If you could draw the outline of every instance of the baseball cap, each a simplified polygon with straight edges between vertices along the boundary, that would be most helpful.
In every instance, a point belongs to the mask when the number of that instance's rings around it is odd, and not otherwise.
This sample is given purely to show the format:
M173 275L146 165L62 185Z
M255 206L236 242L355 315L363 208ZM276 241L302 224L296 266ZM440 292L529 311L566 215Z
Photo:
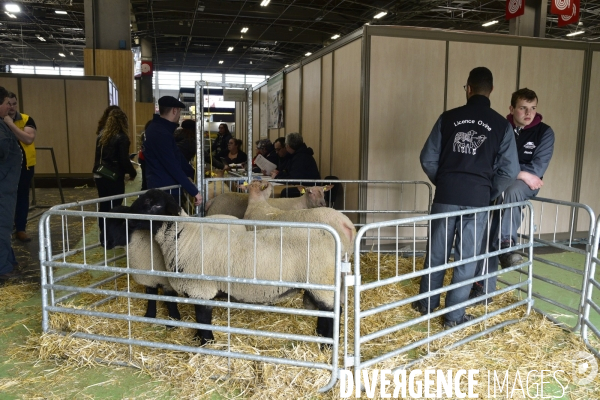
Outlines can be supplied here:
M172 96L163 96L158 101L158 106L163 107L186 108L186 106L181 102L174 97Z

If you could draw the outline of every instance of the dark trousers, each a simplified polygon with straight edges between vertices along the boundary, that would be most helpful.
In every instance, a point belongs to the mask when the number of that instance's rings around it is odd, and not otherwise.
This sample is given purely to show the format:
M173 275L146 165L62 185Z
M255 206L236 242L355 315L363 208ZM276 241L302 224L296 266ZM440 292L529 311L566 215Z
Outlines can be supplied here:
M514 207L504 211L502 219L501 232L502 242L511 240L513 244L517 244L517 231L521 224L521 207ZM517 179L504 192L503 204L518 202L528 200L537 195L540 189L534 190L530 189L528 185L524 181Z
M26 230L27 220L30 205L29 196L31 182L34 175L34 168L33 165L30 169L22 168L17 192L17 199L14 222L17 233L18 232Z
M473 214L468 214L460 216L436 219L431 221L430 235L428 242L428 253L425 260L424 269L431 268L446 264L450 255L453 245L454 247L454 260L458 261L464 258L469 258L480 254L481 241L483 233L487 224L487 212ZM420 284L420 294L442 288L446 270L442 270L431 274L422 276ZM448 291L446 297L445 306L449 307L467 300L472 286L471 284ZM455 267L453 273L452 284L461 282L474 277L477 262L472 262ZM435 214L472 209L472 207L433 203L431 214ZM423 306L433 310L440 305L440 293L419 301ZM466 308L462 307L446 314L445 319L449 321L458 321L462 319Z
M499 250L500 246L500 240L498 235L500 214L500 210L495 210L491 215L491 222L484 232L481 245L482 247L482 252L491 252ZM499 260L497 255L489 258L478 261L475 273L475 276L480 276L491 272L495 272L498 270ZM484 287L483 288L485 293L490 293L496 290L497 277L496 276L477 282ZM488 227L489 229L489 237L488 234ZM486 268L486 263L487 265L487 271Z
M16 207L16 195L20 163L18 167L16 165L8 171L8 173L4 179L0 181L0 275L12 272L17 262L11 244L11 236L13 228L15 207Z
M147 190L146 170L145 161L144 159L138 159L140 166L142 179L141 186L141 190Z
M125 183L122 178L114 181L104 178L95 178L95 181L99 198L117 195L125 193ZM121 205L123 201L122 198L110 201L104 201L99 203L99 212L109 212L114 207ZM100 237L101 243L104 243L104 218L99 218L98 220L100 232Z

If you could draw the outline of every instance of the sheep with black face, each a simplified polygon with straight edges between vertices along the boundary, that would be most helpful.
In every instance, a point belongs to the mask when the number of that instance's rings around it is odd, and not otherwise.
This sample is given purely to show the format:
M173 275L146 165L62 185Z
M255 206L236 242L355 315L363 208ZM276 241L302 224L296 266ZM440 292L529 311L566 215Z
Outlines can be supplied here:
M275 281L304 282L327 285L333 285L335 281L335 242L331 234L322 230L285 228L238 232L219 230L201 223L179 222L169 222L136 220L132 226L135 230L152 228L153 234L163 253L168 271L192 274ZM222 293L228 293L233 300L241 302L269 304L278 302L297 290L283 286L259 285L243 283L179 278L169 278L169 282L176 291L192 298L209 300ZM157 190L150 190L132 204L131 212L143 214L177 216L180 210L178 205L169 195ZM327 290L305 290L305 297L320 310L332 311L334 306L334 292ZM333 318L317 317L317 333L323 336L333 338ZM195 305L197 323L210 324L212 319L212 307ZM203 344L215 338L211 330L199 329L196 335ZM272 268L277 264L281 268Z

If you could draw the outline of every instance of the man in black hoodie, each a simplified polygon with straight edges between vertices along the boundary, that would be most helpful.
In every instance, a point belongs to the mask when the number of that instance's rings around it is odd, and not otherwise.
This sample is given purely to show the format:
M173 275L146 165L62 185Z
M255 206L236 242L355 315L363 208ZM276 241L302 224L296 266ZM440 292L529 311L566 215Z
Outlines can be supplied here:
M287 151L291 156L283 171L275 171L270 175L274 178L279 179L308 179L319 180L321 179L317 164L313 156L315 152L304 143L301 134L297 133L291 133L286 136L285 146ZM296 189L286 191L282 191L282 197L298 197L302 194Z
M513 129L516 142L520 168L517 178L504 192L503 204L528 200L537 195L543 184L542 178L547 169L553 153L555 136L551 127L542 122L542 115L537 112L538 99L535 92L527 88L523 88L513 93L511 97L510 113L507 118ZM514 207L503 212L500 230L501 248L512 247L517 241L517 231L521 224L521 207ZM496 272L498 265L498 259L504 269L522 263L522 256L516 253L502 253L497 259L493 257L489 259L488 272ZM474 284L470 296L472 298L494 291L496 286L496 276L488 280L488 288L483 281ZM497 214L492 221L490 240L490 251L498 250L497 245L492 238L497 242L499 217ZM483 274L483 262L480 261L475 275Z

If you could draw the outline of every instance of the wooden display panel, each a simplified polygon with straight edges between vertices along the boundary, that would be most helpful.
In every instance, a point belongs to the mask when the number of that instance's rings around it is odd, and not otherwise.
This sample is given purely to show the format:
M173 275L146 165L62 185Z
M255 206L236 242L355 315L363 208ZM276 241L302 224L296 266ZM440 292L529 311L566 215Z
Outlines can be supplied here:
M285 74L284 79L284 94L285 98L284 103L284 126L287 133L299 132L300 130L300 69L296 69L288 74Z
M33 118L37 125L36 147L53 147L59 174L71 173L69 164L70 152L78 150L69 148L67 125L67 113L65 93L65 80L60 78L36 78L34 74L32 77L21 78L22 110ZM36 174L55 173L49 151L42 150L37 152L36 157L37 161L35 169ZM85 134L80 131L74 134Z
M332 119L332 101L333 73L333 56L331 53L326 55L322 59L321 93L322 98L321 107L321 143L320 160L319 164L322 177L331 175L331 161Z
M302 92L302 134L305 144L314 150L314 157L320 170L320 145L321 103L320 99L321 93L321 58L308 64L303 67ZM326 176L321 173L321 177Z
M600 107L600 52L594 52L592 60L591 79L589 89L589 95L586 128L583 162L580 195L579 202L590 206L596 213L600 213L600 187L598 178L600 175L600 163L598 159L598 152L600 148ZM584 218L580 215L578 227L581 231L588 229L588 218Z
M139 139L140 135L144 130L145 125L148 121L153 119L153 115L155 114L155 104L151 103L135 102L136 124L136 129L134 137L134 141L132 141L132 151L138 150L140 146Z
M466 83L469 73L473 68L483 66L491 69L494 79L494 89L490 95L491 107L505 117L509 112L510 99L512 94L517 88L518 56L518 46L458 42L449 42L448 69L447 110L466 104L466 95L463 87Z
M520 87L528 87L536 92L539 99L537 111L544 116L543 121L553 128L556 138L553 156L548 169L544 176L544 185L538 196L554 199L571 201L572 193L577 140L577 136L583 68L584 50L574 50L523 47L521 57ZM568 231L570 215L559 215L559 231ZM551 232L554 228L554 222L543 223L541 233ZM534 202L536 215L540 215L539 203Z
M420 180L430 182L420 167L419 156L422 148L444 106L445 59L446 43L442 41L387 37L371 37L368 152L368 180ZM420 190L415 194L415 186L406 186L401 194L399 184L388 193L384 188L369 191L367 209L415 209L427 210L428 200L427 191ZM382 215L378 220L385 220L390 218Z
M71 173L86 173L91 175L94 162L97 124L108 104L108 82L92 80L86 81L81 81L65 80L66 103L67 107L68 140L70 152L69 161ZM89 93L96 93L96 96L90 96ZM100 93L105 93L105 96L101 96Z
M361 40L356 40L339 49L334 52L333 79L333 110L332 155L331 174L341 179L350 179L355 180L360 178L360 151L361 129L360 125L361 67ZM346 208L353 209L358 209L358 189L355 185L348 189L346 195Z
M1 76L0 79L0 87L4 87L7 91L15 93L19 98L18 83L18 78L14 78Z

